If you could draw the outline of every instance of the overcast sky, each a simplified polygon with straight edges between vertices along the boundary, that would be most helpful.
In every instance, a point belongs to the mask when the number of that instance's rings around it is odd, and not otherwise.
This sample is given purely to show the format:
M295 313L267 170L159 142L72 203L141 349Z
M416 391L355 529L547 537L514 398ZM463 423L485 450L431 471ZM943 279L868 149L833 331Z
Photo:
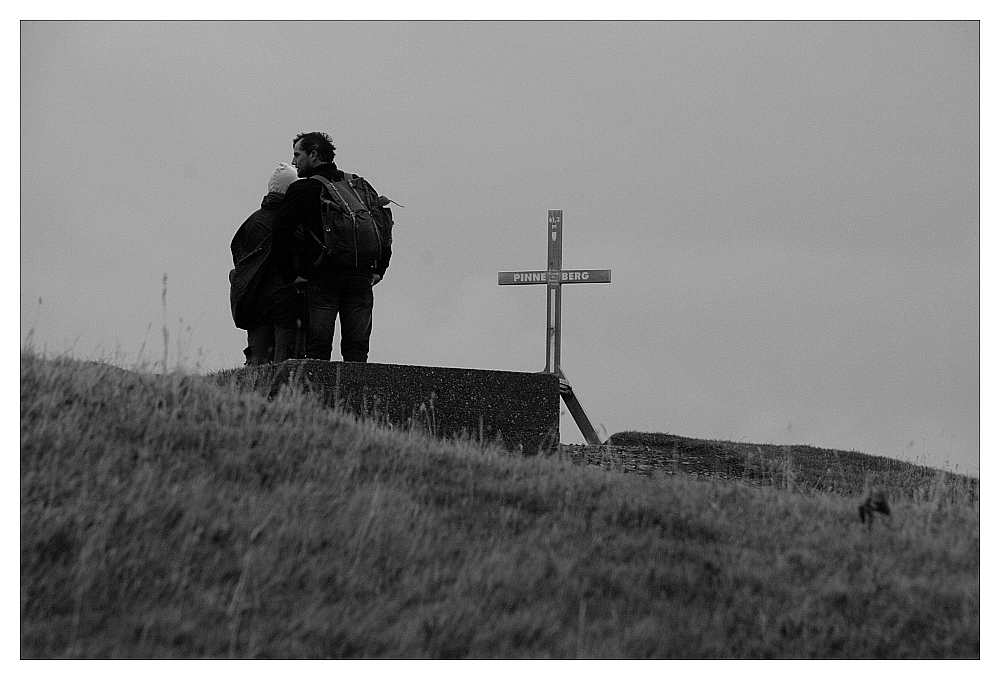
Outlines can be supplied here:
M372 362L527 371L545 367L545 296L543 286L497 286L497 271L545 268L547 209L564 210L564 268L612 269L612 283L564 288L562 366L601 436L630 429L756 443L803 444L864 452L979 473L979 26L976 22L382 23L26 23L21 24L20 332L46 353L113 359L124 365L163 360L166 326L169 365L205 372L242 365L245 334L232 324L228 300L229 242L242 221L258 207L275 164L291 160L292 137L316 129L332 134L340 167L363 176L398 203L391 268L376 290ZM583 442L571 416L563 415L562 442Z

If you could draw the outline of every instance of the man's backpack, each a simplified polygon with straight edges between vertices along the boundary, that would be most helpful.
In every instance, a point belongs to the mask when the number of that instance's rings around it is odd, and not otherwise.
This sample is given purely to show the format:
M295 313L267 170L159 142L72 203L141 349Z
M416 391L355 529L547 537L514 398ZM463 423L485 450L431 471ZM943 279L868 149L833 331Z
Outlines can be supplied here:
M344 180L335 183L318 174L311 177L323 183L324 188L320 193L320 203L324 238L320 245L335 264L352 267L372 266L378 263L384 247L391 245L391 215L368 183L358 176L345 173Z

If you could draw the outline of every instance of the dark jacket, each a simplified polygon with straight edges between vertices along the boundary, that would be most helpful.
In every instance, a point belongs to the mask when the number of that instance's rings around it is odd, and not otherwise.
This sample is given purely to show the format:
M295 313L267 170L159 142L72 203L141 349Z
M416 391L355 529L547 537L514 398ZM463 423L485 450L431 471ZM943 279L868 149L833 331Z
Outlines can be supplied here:
M266 269L268 258L272 251L272 225L284 197L277 193L269 193L262 199L261 208L247 218L236 233L231 242L231 251L235 268L230 271L229 276L231 286L230 293L231 309L235 325L239 328L250 330L258 324L254 318L255 294Z
M274 220L273 231L272 257L276 268L286 282L292 282L299 275L313 283L321 283L338 277L377 274L384 276L391 257L391 246L384 247L379 262L373 266L349 267L335 265L329 257L324 256L322 221L320 210L320 196L323 185L317 180L310 178L317 173L334 182L343 180L344 173L332 162L319 165L308 173L306 178L300 179L290 185ZM296 237L296 229L301 224L304 229L300 239Z

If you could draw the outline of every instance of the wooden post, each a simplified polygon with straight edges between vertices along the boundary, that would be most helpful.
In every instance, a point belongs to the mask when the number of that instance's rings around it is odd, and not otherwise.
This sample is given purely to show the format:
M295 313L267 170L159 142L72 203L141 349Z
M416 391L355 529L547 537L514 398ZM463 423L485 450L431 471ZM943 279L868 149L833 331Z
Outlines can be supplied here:
M545 372L559 374L561 354L561 305L562 229L563 219L562 210L550 210L548 212L548 231L547 306L546 357Z

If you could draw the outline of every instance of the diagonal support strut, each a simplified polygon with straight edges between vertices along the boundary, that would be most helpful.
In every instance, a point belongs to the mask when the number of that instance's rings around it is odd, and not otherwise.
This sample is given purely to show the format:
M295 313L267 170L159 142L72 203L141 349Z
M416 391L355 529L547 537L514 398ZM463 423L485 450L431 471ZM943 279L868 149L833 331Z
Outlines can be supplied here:
M571 386L560 367L558 372L560 383L560 394L588 445L595 446L599 446L603 444L601 440L586 414L581 404L575 395Z

